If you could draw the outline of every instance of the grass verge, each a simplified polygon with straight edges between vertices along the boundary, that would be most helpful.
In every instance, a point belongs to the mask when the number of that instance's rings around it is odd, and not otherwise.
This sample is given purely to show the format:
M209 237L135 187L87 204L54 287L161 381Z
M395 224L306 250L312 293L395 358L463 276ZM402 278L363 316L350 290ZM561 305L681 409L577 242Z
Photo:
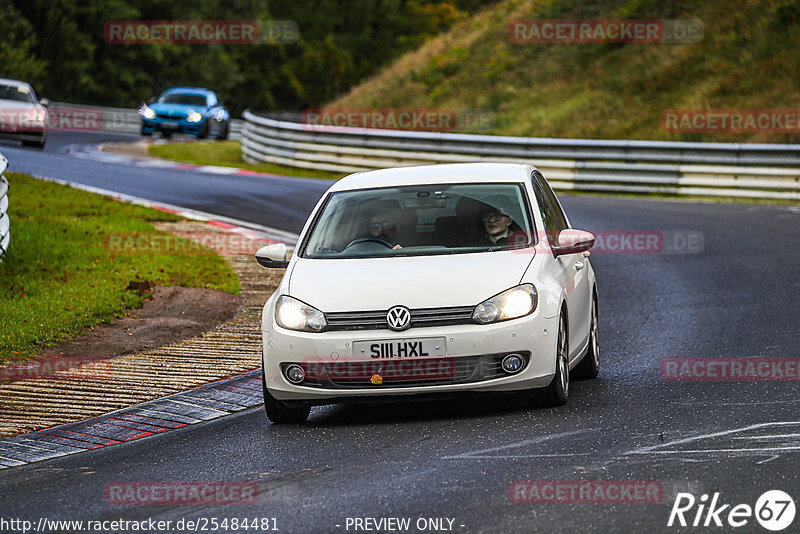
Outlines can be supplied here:
M389 64L372 77L351 88L348 93L323 106L328 110L379 109L429 109L468 112L465 116L496 120L465 120L454 129L459 132L542 137L593 139L631 139L716 142L797 143L800 138L796 128L756 127L740 132L720 125L707 132L686 127L668 129L662 120L667 110L796 110L800 104L797 73L800 7L796 1L778 0L737 3L735 10L727 2L677 2L606 0L587 2L580 0L506 0L487 4L484 9ZM702 39L681 43L578 43L559 38L560 43L514 42L511 23L518 20L693 20L703 25Z
M156 230L149 222L181 219L171 214L125 203L65 186L38 180L24 174L8 173L12 241L0 267L0 361L19 360L37 355L42 348L78 333L86 327L122 317L128 309L141 306L144 296L126 289L131 281L148 281L155 285L173 285L219 289L234 293L239 291L238 278L225 261L212 251L194 246L184 239ZM169 236L177 242L186 241L183 253L114 254L106 244L111 236Z
M149 145L148 150L149 155L170 160L201 165L211 165L233 167L261 172L290 176L332 179L338 179L348 174L322 171L308 170L268 163L254 164L249 163L242 159L241 142L229 140L224 141L169 143L158 145Z

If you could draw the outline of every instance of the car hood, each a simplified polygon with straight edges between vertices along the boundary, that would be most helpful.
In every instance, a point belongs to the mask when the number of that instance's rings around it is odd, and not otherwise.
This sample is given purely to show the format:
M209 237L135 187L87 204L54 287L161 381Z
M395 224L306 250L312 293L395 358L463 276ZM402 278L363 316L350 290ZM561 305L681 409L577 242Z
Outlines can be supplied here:
M301 258L297 260L290 275L288 292L292 296L325 312L372 310L383 310L395 305L404 305L410 308L425 308L475 305L519 283L533 256L531 249L525 250L430 256L352 259L313 259Z
M149 106L152 110L159 114L168 115L171 117L186 117L192 110L202 114L206 111L202 107L183 104L161 103L155 103Z

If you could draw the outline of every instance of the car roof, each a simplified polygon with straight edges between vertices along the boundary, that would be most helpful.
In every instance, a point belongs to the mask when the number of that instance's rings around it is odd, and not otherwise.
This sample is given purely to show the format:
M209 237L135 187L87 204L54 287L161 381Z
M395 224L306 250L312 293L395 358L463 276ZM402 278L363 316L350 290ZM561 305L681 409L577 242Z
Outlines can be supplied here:
M161 94L175 93L198 94L208 94L213 92L205 88L189 87L174 87L166 90Z
M10 85L14 85L27 87L32 89L31 85L25 82L17 80L0 78L0 84Z
M524 182L536 168L531 165L512 163L457 163L401 167L360 172L342 178L331 187L329 191L339 191L396 186L453 183Z

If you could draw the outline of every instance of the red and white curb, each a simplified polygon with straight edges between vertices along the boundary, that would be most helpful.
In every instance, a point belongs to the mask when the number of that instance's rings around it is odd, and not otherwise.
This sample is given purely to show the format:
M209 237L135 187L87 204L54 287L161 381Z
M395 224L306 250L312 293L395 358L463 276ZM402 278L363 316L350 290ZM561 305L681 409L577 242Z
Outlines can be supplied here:
M260 405L263 401L261 370L257 369L186 391L119 410L100 416L16 436L0 439L0 469L13 467L135 440L217 418Z

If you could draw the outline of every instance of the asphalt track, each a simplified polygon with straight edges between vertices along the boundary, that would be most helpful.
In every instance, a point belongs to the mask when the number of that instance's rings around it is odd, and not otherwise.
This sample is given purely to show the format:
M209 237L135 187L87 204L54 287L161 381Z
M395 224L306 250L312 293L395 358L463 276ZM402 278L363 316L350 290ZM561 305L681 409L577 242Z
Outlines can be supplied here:
M270 426L260 408L131 442L0 471L0 517L37 521L41 518L73 520L151 519L275 518L280 532L359 532L347 518L409 517L413 528L419 518L450 518L455 532L675 532L666 525L677 493L719 494L719 503L755 505L760 494L773 489L785 491L800 505L800 394L797 381L666 381L658 372L666 358L799 358L800 278L800 208L562 195L562 200L574 226L588 230L695 231L703 236L702 252L682 254L592 254L600 291L601 376L593 381L573 382L568 406L556 409L529 409L510 399L474 399L386 405L349 405L315 408L306 426ZM51 176L297 232L327 183L319 180L277 179L130 168L74 158L66 153L67 145L95 143L110 136L97 134L53 134L44 153L0 142L15 171ZM120 482L245 481L258 486L257 502L245 505L115 505L104 500L104 486ZM664 488L660 504L513 503L508 490L518 480L603 481L657 481ZM744 527L685 527L680 532L766 532L752 516ZM784 532L798 531L800 517ZM698 506L685 514L691 524Z
M288 181L282 178L242 175L234 176L203 173L190 170L169 170L134 167L123 167L105 162L73 157L68 154L69 148L109 141L135 140L139 136L107 133L50 132L44 151L21 147L18 142L0 141L0 151L9 159L11 171L62 179L152 200L248 221L262 225L297 232L301 230L308 213L330 184L327 180L301 178Z

